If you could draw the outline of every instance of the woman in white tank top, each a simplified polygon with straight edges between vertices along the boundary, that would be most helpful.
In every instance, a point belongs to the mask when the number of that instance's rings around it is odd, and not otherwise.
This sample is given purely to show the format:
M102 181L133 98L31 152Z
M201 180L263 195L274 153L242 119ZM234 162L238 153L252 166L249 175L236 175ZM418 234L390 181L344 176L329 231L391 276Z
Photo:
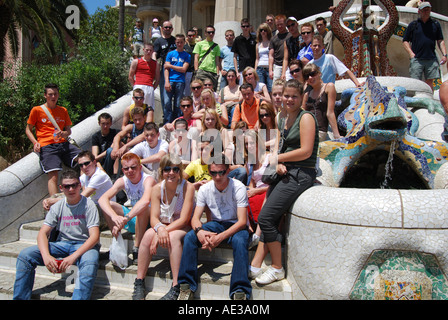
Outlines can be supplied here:
M179 293L179 287L177 280L182 253L182 241L187 232L191 229L190 225L190 221L194 208L194 195L195 191L193 185L189 182L183 179L183 172L181 164L174 164L169 155L165 155L160 162L159 173L159 183L153 189L151 200L151 228L147 230L142 240L139 250L137 277L134 287L134 297L141 284L142 279L144 281L152 256L156 253L159 246L168 249L173 282L170 291L162 298L163 300L176 298Z
M260 80L258 80L266 85L269 93L271 92L272 86L272 80L269 76L269 48L270 40L272 36L272 32L268 24L262 23L259 27L257 31L256 59L255 66L256 71Z

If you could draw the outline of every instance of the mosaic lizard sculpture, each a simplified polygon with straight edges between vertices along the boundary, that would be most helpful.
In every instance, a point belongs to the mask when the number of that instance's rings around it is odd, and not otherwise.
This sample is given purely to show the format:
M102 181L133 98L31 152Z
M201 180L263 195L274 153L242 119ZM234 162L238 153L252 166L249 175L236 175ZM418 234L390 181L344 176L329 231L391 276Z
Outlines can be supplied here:
M356 77L363 77L371 75L384 76L394 76L396 73L391 65L387 56L386 46L388 42L399 22L399 16L395 5L392 0L374 0L387 15L383 24L377 28L371 25L368 20L369 14L366 12L369 5L369 0L363 0L362 7L362 26L354 31L347 27L344 23L343 18L345 14L354 2L354 0L342 0L334 10L331 19L331 28L334 34L341 42L344 48L344 64L354 73Z
M430 113L436 112L445 116L442 106L437 101L429 99L406 97L406 89L402 87L395 87L393 92L389 92L379 84L374 76L369 76L363 87L345 90L341 96L341 105L349 101L349 105L338 117L338 125L346 130L346 136L337 140L324 141L320 143L320 158L325 160L330 166L335 186L339 186L346 172L364 155L374 150L381 150L390 151L392 141L396 141L394 156L398 156L410 166L422 179L429 188L434 188L434 178L441 166L448 161L448 143L421 139L414 136L419 124L417 117L408 110L407 106L427 108Z

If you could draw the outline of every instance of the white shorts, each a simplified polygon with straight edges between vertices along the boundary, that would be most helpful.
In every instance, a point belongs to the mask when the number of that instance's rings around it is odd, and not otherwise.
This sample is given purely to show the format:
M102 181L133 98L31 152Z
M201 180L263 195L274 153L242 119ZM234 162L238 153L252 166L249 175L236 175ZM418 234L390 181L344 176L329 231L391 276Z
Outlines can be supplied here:
M145 85L135 85L133 86L133 90L134 90L138 88L142 89L144 92L144 103L154 108L155 108L155 102L154 87Z

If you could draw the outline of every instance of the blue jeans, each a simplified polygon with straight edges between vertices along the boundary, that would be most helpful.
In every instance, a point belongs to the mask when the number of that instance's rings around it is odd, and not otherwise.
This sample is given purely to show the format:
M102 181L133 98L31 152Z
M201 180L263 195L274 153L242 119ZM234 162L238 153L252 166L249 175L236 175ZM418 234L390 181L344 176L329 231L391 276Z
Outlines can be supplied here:
M176 119L182 115L180 108L180 100L183 96L183 94L185 87L185 82L171 82L171 92L163 91L164 95L163 116L164 120L164 124L171 123Z
M26 248L21 251L17 259L16 266L16 277L14 287L13 300L30 300L35 277L35 267L44 265L43 258L37 245ZM99 264L99 245L96 245L95 247L87 251L77 260L78 274L75 283L75 287L72 298L74 300L89 300L91 295L96 277ZM84 242L76 241L49 242L49 250L51 255L56 258L64 258L75 252L78 248L82 246Z
M251 295L252 289L248 276L249 266L248 246L249 236L249 232L245 229L240 231L224 241L232 245L234 262L233 263L229 293L230 299L235 292L244 292L249 300ZM193 229L185 236L182 256L178 278L178 283L189 283L191 291L195 292L198 287L198 248L202 246ZM203 229L212 232L221 233L229 228L234 224L231 222L224 222L212 221L203 225Z
M259 82L266 84L269 94L272 90L272 85L273 81L269 76L269 69L264 67L257 67L257 71L256 69L257 74L259 77Z
M229 178L233 178L238 180L242 182L242 183L246 185L247 179L247 173L245 168L244 167L240 167L230 171L230 172L228 176Z

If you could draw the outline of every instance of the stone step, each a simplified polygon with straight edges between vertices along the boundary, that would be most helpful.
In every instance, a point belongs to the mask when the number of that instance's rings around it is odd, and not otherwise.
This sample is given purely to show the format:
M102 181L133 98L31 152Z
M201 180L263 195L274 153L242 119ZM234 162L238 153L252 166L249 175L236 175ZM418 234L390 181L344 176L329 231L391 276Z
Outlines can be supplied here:
M231 248L217 248L210 253L200 250L198 270L201 282L194 298L227 300L233 261ZM107 254L107 249L111 241L110 230L101 233L102 252L94 292L91 299L122 300L131 299L133 286L138 267L131 264L125 270L121 270L110 263ZM26 247L36 244L37 233L43 221L22 225L20 233L22 239L16 242L0 245L0 295L9 300L12 296L12 289L15 276L15 269L16 259L20 251ZM149 267L145 281L145 286L149 292L147 299L158 299L168 291L172 283L167 250L161 249L153 259ZM59 292L66 292L66 280L73 272L53 275L44 267L37 267L36 272L36 282L34 290L37 299L56 299ZM292 289L286 279L266 286L259 286L252 280L253 300L288 300L292 298ZM132 235L124 233L123 237L129 241L128 247L132 248ZM116 290L116 294L110 293ZM66 296L62 295L61 300Z

